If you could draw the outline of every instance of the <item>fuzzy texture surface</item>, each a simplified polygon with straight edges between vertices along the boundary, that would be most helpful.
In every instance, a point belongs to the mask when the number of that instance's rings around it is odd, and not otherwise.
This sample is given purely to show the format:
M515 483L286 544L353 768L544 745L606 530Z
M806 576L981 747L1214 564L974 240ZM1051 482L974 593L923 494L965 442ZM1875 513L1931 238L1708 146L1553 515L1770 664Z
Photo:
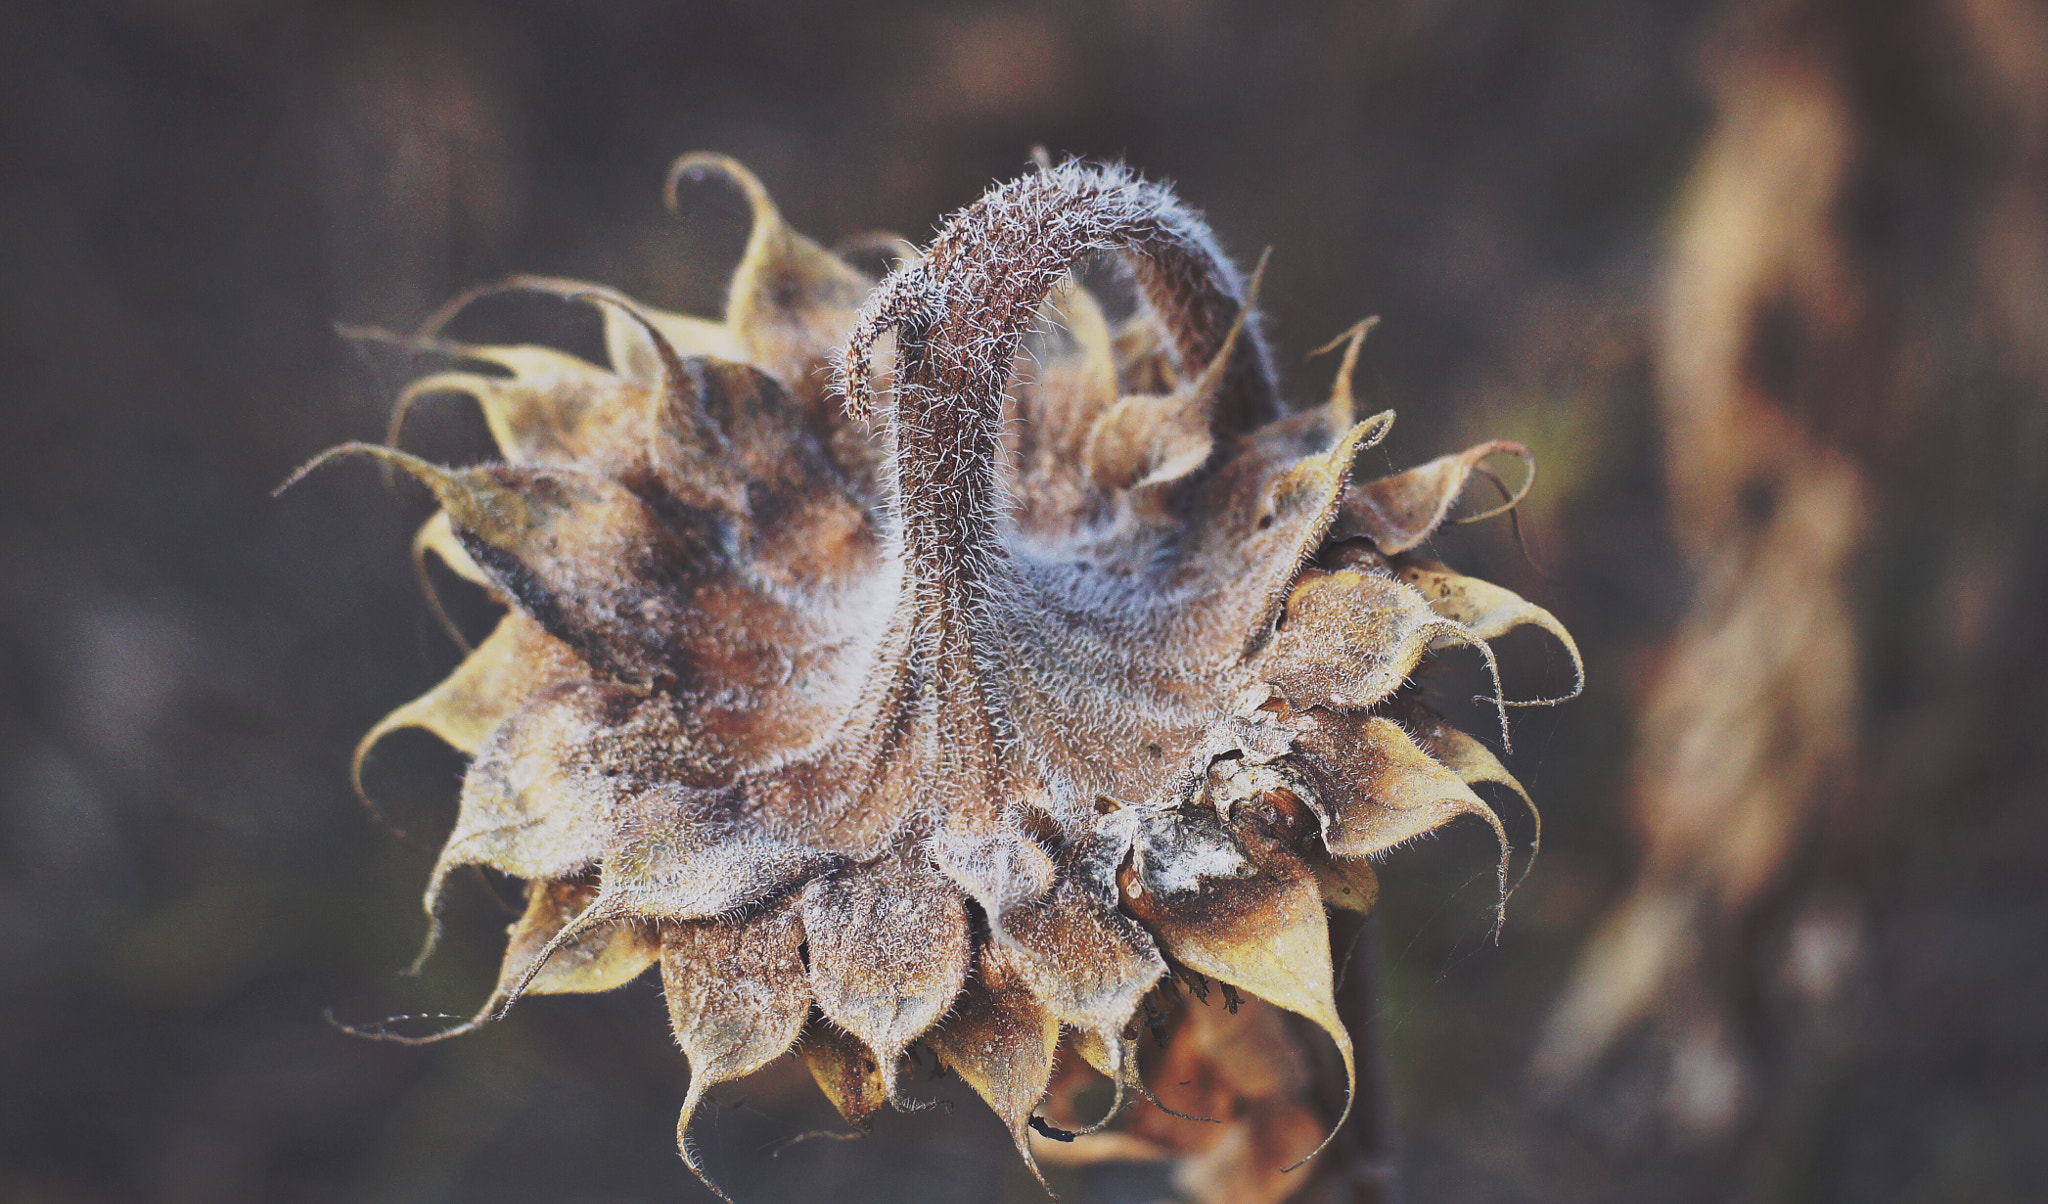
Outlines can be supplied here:
M485 1021L528 992L606 991L659 963L675 1031L693 1070L677 1139L695 1171L688 1125L707 1092L796 1048L850 1123L903 1100L897 1072L921 1044L982 1095L1029 1158L1208 1157L1213 1199L1280 1199L1343 1116L1321 1116L1281 1075L1192 1138L1171 1127L1099 1132L1144 1084L1136 1040L1147 1024L1173 1017L1180 1062L1230 1048L1229 1023L1189 1004L1172 985L1221 983L1254 1048L1288 1043L1282 1011L1320 1027L1351 1074L1351 1042L1334 1004L1326 906L1368 910L1377 891L1368 859L1465 815L1506 833L1472 783L1514 784L1490 750L1421 707L1408 686L1426 658L1491 639L1533 624L1578 653L1553 616L1507 591L1413 555L1491 455L1529 456L1519 445L1490 442L1377 481L1353 482L1353 459L1387 432L1391 413L1355 422L1348 378L1365 325L1353 331L1329 402L1290 414L1278 398L1245 283L1195 214L1164 188L1119 169L1068 163L995 187L879 285L785 225L760 183L730 159L698 154L678 161L670 181L722 176L748 197L753 229L721 322L660 312L598 287L529 278L514 284L589 301L605 314L608 365L537 347L439 345L469 367L423 378L400 398L459 391L482 405L504 461L451 470L381 445L348 446L411 472L442 504L415 544L507 604L499 626L444 683L377 725L357 755L398 727L423 726L472 756L457 820L426 893L430 917L450 872L482 865L531 883ZM1084 1064L1114 1084L1111 1112L1077 1135L1037 1116L1051 1084ZM1127 269L1138 305L1115 325L1071 272L1103 253Z

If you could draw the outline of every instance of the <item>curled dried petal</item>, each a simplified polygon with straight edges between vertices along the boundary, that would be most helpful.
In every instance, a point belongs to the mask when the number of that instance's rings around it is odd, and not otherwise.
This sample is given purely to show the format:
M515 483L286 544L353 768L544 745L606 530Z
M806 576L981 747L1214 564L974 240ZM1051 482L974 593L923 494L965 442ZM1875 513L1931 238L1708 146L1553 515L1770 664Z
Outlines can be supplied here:
M1571 659L1575 681L1570 693L1554 699L1508 700L1507 705L1551 705L1575 698L1584 690L1585 668L1575 641L1564 626L1550 612L1495 584L1456 573L1436 562L1399 557L1391 562L1392 571L1415 588L1426 600L1434 613L1463 625L1471 640L1492 640L1520 626L1536 626L1557 640Z
M1337 538L1365 537L1371 539L1383 554L1391 555L1408 550L1428 538L1445 519L1480 463L1491 455L1504 454L1520 458L1531 466L1527 478L1502 506L1474 518L1500 513L1518 503L1534 483L1533 455L1524 445L1499 439L1441 457L1401 473L1352 486L1345 496L1343 511L1332 533Z
M594 927L583 937L556 949L537 973L529 974L543 949L590 907L598 893L589 883L539 880L529 884L527 910L512 928L494 999L499 1003L518 984L525 982L524 991L536 994L593 993L614 989L638 977L660 957L663 943L650 923L630 922Z
M1191 969L1237 987L1314 1022L1332 1038L1346 1067L1346 1110L1317 1146L1302 1153L1293 1166L1299 1166L1320 1151L1348 1115L1355 1074L1351 1038L1336 1010L1328 927L1314 873L1289 848L1288 822L1269 813L1226 828L1214 815L1198 810L1160 817L1142 837L1127 905L1158 934L1168 954Z

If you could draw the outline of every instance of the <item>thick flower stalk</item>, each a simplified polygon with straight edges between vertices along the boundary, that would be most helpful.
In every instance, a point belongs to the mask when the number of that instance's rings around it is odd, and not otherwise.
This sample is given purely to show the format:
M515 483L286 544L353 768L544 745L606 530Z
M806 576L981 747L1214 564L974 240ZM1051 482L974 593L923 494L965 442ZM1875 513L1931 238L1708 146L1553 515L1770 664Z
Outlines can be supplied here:
M1369 858L1468 814L1505 833L1473 782L1514 783L1491 752L1417 703L1411 679L1439 649L1474 648L1525 623L1572 641L1545 610L1415 555L1487 456L1526 450L1491 442L1379 481L1352 482L1353 460L1387 432L1390 413L1355 422L1348 381L1359 329L1327 405L1290 414L1280 402L1243 282L1198 218L1163 188L1118 169L1067 163L992 189L879 286L785 225L757 181L728 159L691 155L671 178L723 174L749 196L754 226L721 323L660 312L599 288L543 279L517 283L585 299L605 312L608 367L540 347L438 345L482 367L423 378L400 399L453 390L480 401L505 462L445 469L387 447L350 446L405 468L441 502L416 543L508 605L497 628L445 683L380 722L361 750L397 727L424 726L472 756L457 820L426 892L430 916L451 871L480 864L530 882L486 1020L526 993L609 990L659 962L673 1025L692 1069L678 1140L694 1170L689 1122L709 1090L797 1049L834 1105L856 1125L899 1096L898 1068L920 1042L986 1099L1025 1153L1064 1133L1036 1116L1063 1047L1125 1090L1143 1092L1135 1043L1173 979L1247 993L1319 1025L1351 1068L1350 1040L1334 1006L1326 905L1367 910L1377 891ZM1098 251L1127 263L1141 304L1115 329L1069 271Z

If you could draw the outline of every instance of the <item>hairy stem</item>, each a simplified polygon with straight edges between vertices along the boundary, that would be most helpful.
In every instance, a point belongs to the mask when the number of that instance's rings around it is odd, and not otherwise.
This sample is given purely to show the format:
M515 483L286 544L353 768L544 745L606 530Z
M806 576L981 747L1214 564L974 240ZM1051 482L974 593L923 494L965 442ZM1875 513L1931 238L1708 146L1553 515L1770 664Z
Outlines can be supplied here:
M944 790L972 793L995 768L1008 728L1003 691L1002 614L1015 596L1000 527L1001 416L1014 359L1043 299L1072 265L1089 252L1114 249L1128 258L1145 300L1163 324L1184 367L1197 371L1221 350L1242 307L1242 281L1201 220L1164 189L1120 170L1071 163L1002 185L952 218L921 261L899 270L871 296L849 340L842 381L850 412L866 416L873 403L873 350L886 331L897 336L892 388L879 416L894 438L896 453L885 484L898 521L904 568L896 615L903 678L927 683L935 696ZM1247 430L1273 418L1278 408L1263 345L1256 337L1240 339L1229 364L1218 426Z

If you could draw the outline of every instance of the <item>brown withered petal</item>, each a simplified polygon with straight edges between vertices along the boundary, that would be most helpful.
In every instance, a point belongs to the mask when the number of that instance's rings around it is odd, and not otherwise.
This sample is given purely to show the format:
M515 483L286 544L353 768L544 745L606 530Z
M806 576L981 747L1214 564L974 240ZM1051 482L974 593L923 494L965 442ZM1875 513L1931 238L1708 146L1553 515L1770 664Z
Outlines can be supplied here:
M939 875L907 858L893 859L816 879L803 891L800 908L808 941L813 991L824 1016L864 1043L880 1067L893 1067L906 1048L944 1015L961 989L972 957L965 900Z
M751 1074L787 1051L802 1031L811 1010L811 997L800 953L803 931L792 900L786 900L759 913L741 918L666 925L659 936L664 988L674 1033L688 1060L691 1079L677 1131L678 1146L693 1171L703 1175L688 1137L689 1124L711 1087Z
M1001 945L987 948L951 1014L924 1036L929 1047L976 1092L1005 1123L1020 1153L1043 1182L1031 1153L1029 1122L1050 1081L1061 1024L1036 996Z
M1123 1131L1081 1136L1074 1142L1033 1141L1041 1162L1081 1166L1101 1161L1172 1160L1176 1197L1205 1204L1276 1204L1304 1186L1310 1172L1287 1169L1300 1150L1314 1146L1326 1123L1311 1101L1313 1076L1309 1060L1277 1008L1248 997L1236 1010L1192 1002L1177 1008L1167 1049L1154 1055L1148 1075L1160 1085L1161 1108L1139 1110ZM1079 1076L1063 1070L1047 1109L1060 1121L1070 1117L1066 1105Z
M1165 974L1165 965L1146 931L1116 908L1113 877L1099 890L1091 890L1085 880L1069 872L1043 898L1006 914L997 934L997 947L1007 950L1014 971L1059 1022L1114 1043L1144 994Z
M1095 420L1088 434L1085 455L1094 484L1107 490L1123 490L1166 483L1184 477L1207 461L1214 447L1213 420L1248 315L1254 305L1263 262L1247 286L1242 305L1228 335L1199 374L1166 395L1142 394L1124 397Z
M1028 1129L1061 1041L1125 1092L1147 1095L1135 1038L1159 1013L1169 967L1308 1018L1351 1060L1333 996L1325 906L1370 909L1378 886L1366 858L1469 813L1503 829L1465 780L1513 782L1485 748L1416 708L1408 682L1439 648L1485 642L1519 624L1543 627L1575 650L1553 616L1513 595L1402 554L1441 523L1486 456L1527 450L1489 443L1374 483L1350 479L1357 454L1386 436L1391 413L1354 422L1349 382L1367 323L1353 329L1328 403L1289 414L1277 393L1247 286L1195 212L1129 171L1068 163L998 186L878 284L788 226L757 179L722 155L679 159L669 180L721 179L745 195L753 224L720 321L659 311L598 285L522 276L457 297L407 345L459 361L405 390L399 409L440 391L475 397L505 462L451 470L385 446L347 445L424 483L442 508L413 541L511 610L447 681L372 730L422 725L474 757L427 905L458 866L484 865L534 884L488 1016L527 991L597 990L646 962L658 932L665 990L693 1074L679 1142L705 1091L796 1046L839 1112L857 1126L890 1101L906 1051L923 1041L984 1097L1030 1158ZM1086 1143L1212 1159L1211 1178L1277 1200L1284 1169L1336 1123L1296 1095L1237 1087L1229 1141ZM604 318L606 364L548 349L451 343L441 332L477 296L511 290L588 304ZM1073 273L1104 253L1131 276L1140 304L1114 328ZM1173 1041L1211 1042L1217 1004L1183 1007ZM1244 1079L1224 1045L1203 1045L1206 1066Z
M1523 484L1502 505L1472 518L1490 517L1514 506L1534 484L1533 456L1525 446L1509 441L1489 441L1388 477L1353 485L1345 496L1343 510L1333 533L1340 538L1363 536L1372 540L1382 553L1390 556L1410 549L1429 537L1444 521L1474 473L1487 457L1500 453L1522 459L1532 467Z
M1490 783L1504 786L1513 791L1534 814L1534 803L1521 783L1509 773L1492 751L1479 741L1452 726L1440 716L1417 702L1389 708L1390 717L1395 718L1428 755L1455 773L1468 784Z

